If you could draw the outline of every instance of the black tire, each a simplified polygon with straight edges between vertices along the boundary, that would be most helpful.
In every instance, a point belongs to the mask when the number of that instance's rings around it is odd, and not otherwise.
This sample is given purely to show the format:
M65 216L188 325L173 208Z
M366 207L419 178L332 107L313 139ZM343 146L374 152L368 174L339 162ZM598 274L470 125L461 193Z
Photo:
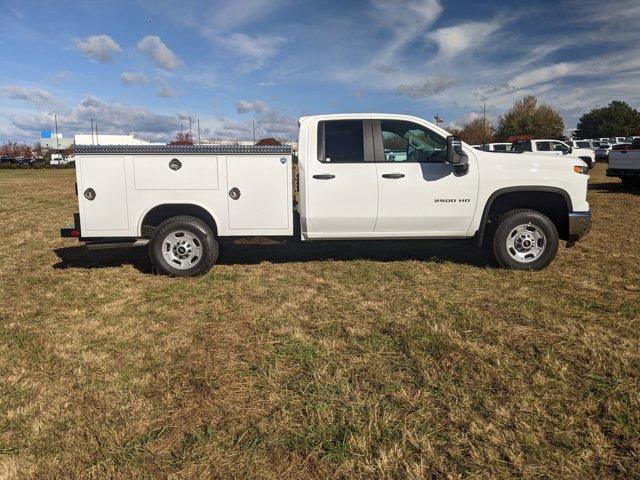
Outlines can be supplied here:
M559 244L559 238L556 226L548 217L538 211L526 209L517 209L506 213L498 220L492 243L493 255L496 260L502 267L523 270L540 270L548 266L556 256ZM537 257L527 260L519 261L511 254L507 242L511 233L519 226L527 226L533 230L542 232L544 236L541 243L544 247Z
M176 216L166 220L157 227L149 244L149 254L151 261L158 272L165 275L184 277L198 276L207 272L216 262L219 252L219 245L213 233L207 224L197 218L189 216ZM193 256L183 262L176 260L174 265L166 259L163 250L168 254L172 250L169 244L165 244L165 239L174 232L194 243L194 249L201 253ZM194 261L192 267L184 263Z

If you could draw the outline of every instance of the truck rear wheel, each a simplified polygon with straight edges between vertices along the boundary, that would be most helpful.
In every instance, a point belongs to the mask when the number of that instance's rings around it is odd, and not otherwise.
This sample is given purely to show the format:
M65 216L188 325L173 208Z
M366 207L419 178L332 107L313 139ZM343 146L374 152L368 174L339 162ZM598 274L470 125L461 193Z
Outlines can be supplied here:
M517 209L506 213L500 219L493 238L493 251L496 261L503 267L522 270L539 270L548 266L556 256L559 243L559 236L555 225L548 217L537 211L526 209Z
M197 218L189 216L176 216L166 220L157 227L149 244L149 254L152 262L159 273L171 276L197 276L206 273L215 263L218 257L219 247L213 233L207 224Z

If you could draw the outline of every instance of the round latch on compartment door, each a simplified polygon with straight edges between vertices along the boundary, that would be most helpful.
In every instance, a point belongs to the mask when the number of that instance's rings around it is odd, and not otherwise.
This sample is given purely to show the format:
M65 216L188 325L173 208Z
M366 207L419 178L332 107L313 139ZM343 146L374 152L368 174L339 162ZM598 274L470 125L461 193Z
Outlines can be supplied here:
M84 191L84 195L86 199L91 201L95 199L96 197L96 193L93 188L89 188Z
M236 187L234 187L229 191L229 195L233 200L237 200L240 198L241 194L240 190Z
M169 168L175 171L179 170L181 168L182 164L177 158L173 158L169 163Z

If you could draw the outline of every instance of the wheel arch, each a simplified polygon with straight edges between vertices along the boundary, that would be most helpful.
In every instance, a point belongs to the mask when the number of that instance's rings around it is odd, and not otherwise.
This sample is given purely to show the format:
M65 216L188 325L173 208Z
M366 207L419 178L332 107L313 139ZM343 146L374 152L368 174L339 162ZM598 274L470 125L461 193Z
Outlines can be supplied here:
M555 224L561 239L566 240L568 236L568 212L573 210L571 198L567 191L558 187L542 186L521 186L517 187L507 187L494 191L489 197L484 207L479 228L476 233L478 246L483 246L487 225L491 221L493 216L516 208L528 208L536 210L548 216ZM557 205L557 199L564 199L564 204Z
M153 232L158 225L169 218L181 215L188 215L199 219L206 223L211 229L215 236L218 236L219 228L218 229L219 222L214 213L202 205L195 203L164 203L148 208L141 217L138 227L139 235L147 238L152 236Z

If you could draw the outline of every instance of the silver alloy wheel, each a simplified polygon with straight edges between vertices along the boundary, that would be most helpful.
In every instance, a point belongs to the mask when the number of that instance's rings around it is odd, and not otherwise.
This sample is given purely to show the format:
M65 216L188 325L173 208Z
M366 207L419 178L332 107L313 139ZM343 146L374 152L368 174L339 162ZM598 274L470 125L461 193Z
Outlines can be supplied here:
M520 225L512 229L506 240L506 248L512 258L521 263L529 263L534 261L542 255L546 248L547 240L542 230L538 227L530 223Z
M162 253L165 261L174 268L182 270L190 268L196 265L202 257L203 248L200 240L193 234L187 231L179 230L170 233L164 239L162 245Z

